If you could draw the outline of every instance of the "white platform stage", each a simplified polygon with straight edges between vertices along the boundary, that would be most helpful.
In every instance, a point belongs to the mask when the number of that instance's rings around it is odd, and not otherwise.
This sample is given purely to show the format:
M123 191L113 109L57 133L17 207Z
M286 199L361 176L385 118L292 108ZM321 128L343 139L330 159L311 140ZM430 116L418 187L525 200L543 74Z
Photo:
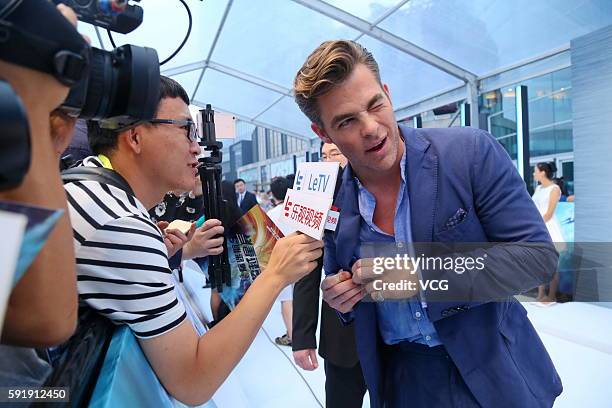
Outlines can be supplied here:
M532 322L538 331L552 358L563 382L564 392L556 401L554 408L573 408L577 407L600 408L612 408L612 309L591 304L579 303L558 304L544 308L524 302ZM311 372L303 371L293 363L291 348L276 345L273 339L285 332L280 312L280 304L276 302L248 352L213 398L214 405L220 408L286 408L311 408L325 405L323 360L319 358L319 368ZM203 276L192 272L186 272L186 285L205 316L210 317L209 299L210 291L202 288ZM367 396L363 407L369 407Z

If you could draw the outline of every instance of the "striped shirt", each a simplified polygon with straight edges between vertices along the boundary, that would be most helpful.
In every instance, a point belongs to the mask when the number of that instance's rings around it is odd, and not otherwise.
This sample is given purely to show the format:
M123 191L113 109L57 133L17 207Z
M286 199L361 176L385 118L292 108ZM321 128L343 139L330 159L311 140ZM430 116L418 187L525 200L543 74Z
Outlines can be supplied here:
M114 186L93 181L79 181L66 184L69 211L73 230L77 269L78 291L81 300L117 324L127 324L138 338L150 338L167 332L178 326L186 317L185 308L177 298L172 274L168 264L168 255L160 230L152 221L145 207L137 198ZM87 157L82 164L88 167L104 167L96 157Z

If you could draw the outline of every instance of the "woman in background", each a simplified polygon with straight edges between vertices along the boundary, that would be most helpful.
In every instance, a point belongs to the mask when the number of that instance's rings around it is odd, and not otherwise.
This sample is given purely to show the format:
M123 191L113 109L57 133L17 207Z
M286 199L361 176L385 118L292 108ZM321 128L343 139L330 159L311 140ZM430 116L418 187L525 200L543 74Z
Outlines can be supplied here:
M554 162L548 163L539 163L535 166L533 175L535 180L539 183L532 197L532 198L544 220L549 233L553 242L557 248L557 251L561 249L559 244L564 242L559 221L555 215L556 208L561 196L561 189L554 181L554 175L557 169ZM547 304L556 302L556 294L559 282L559 273L556 271L550 283L548 293L546 293L546 285L539 285L537 301L543 304Z

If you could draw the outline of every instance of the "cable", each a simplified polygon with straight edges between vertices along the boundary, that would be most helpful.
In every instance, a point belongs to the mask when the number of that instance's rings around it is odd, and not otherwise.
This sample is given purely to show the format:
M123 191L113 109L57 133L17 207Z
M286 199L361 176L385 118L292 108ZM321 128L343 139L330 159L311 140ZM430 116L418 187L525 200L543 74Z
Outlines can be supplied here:
M314 391L308 382L303 375L298 369L289 356L287 356L278 344L276 344L266 330L262 325L261 329L264 333L268 339L282 354L289 362L293 368L300 377L307 387L315 400L316 400L318 405L322 408L324 408L324 406L317 397Z
M169 57L164 60L160 62L160 67L161 66L168 62L177 55L186 43L191 33L192 27L192 15L190 9L184 0L178 0L182 3L186 10L188 15L188 29L186 34L183 40L179 46ZM110 41L113 48L117 48L117 47L113 39L111 31L107 29L108 36Z
M19 7L23 0L12 0L7 3L4 7L4 8L0 9L0 18L5 18L9 16L17 7Z

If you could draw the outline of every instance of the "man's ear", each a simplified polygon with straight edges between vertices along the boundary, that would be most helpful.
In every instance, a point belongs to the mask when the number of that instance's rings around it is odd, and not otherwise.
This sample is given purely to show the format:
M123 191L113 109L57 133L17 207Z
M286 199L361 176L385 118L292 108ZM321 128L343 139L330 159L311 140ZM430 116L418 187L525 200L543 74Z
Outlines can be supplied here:
M139 126L129 129L121 133L119 137L125 143L126 147L135 154L140 154L142 151L142 135L139 131Z
M311 128L318 137L325 143L334 143L327 135L325 131L315 123L311 123Z

